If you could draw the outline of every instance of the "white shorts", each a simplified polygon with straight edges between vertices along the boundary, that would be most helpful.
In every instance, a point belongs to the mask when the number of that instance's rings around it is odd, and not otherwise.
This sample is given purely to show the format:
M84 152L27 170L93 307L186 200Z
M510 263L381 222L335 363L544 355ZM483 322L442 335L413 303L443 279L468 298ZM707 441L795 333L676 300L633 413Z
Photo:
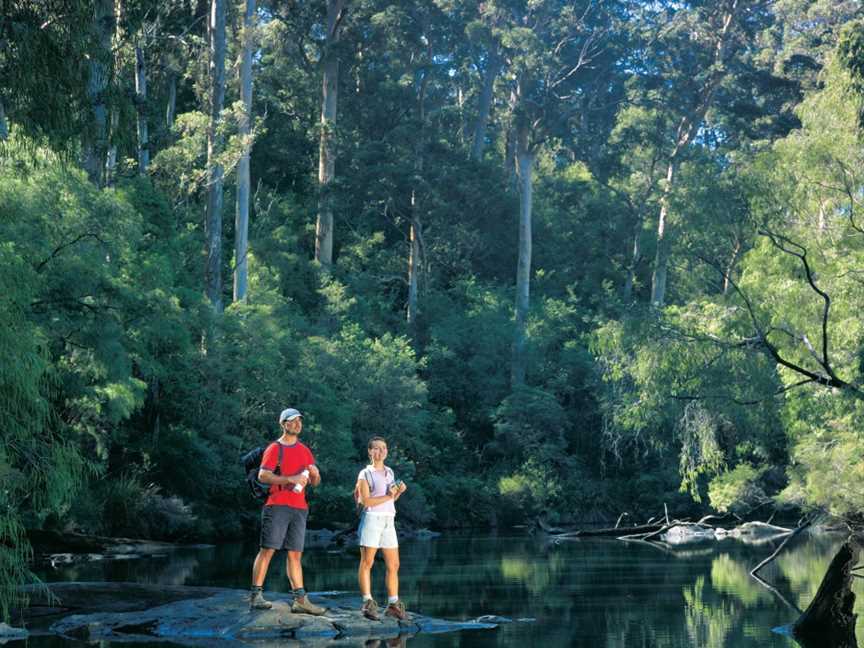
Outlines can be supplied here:
M364 547L390 549L391 548L398 548L398 541L395 526L395 515L365 512L362 516L358 532L359 538L359 545Z

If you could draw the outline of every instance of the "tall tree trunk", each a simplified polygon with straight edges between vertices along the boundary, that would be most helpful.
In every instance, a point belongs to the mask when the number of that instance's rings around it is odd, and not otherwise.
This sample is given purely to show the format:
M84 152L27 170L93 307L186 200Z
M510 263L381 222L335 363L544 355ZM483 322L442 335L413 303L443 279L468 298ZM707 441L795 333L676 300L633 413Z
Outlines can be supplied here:
M407 316L407 323L412 335L416 338L416 328L419 310L419 277L422 266L421 260L423 248L422 241L422 223L418 196L423 170L423 160L425 141L425 100L429 79L428 71L423 76L417 95L417 102L416 106L419 125L419 132L415 141L414 154L414 178L410 201L411 219L409 231L408 293ZM432 61L432 46L429 40L426 53L428 63Z
M530 287L532 240L532 197L533 187L532 180L534 155L529 146L529 129L527 124L518 124L516 132L516 160L519 176L520 203L519 216L518 258L516 280L515 323L512 350L511 379L511 390L524 385L526 373L526 362L525 354L527 321L530 302Z
M510 187L518 190L517 167L517 147L516 138L517 136L513 120L513 116L517 101L517 97L515 92L511 90L509 102L509 109L510 117L505 131L504 154L503 165L504 163L504 173Z
M494 86L501 64L497 49L491 49L488 53L487 63L484 71L483 84L479 98L477 120L475 124L471 154L471 158L477 161L481 161L485 145L486 131L490 115L494 92Z
M116 172L118 153L117 141L120 137L119 132L119 116L120 110L116 108L110 111L110 121L108 141L108 146L103 173L103 182L104 186L112 186L116 176Z
M670 250L668 218L669 218L669 202L677 169L677 162L674 158L669 163L667 168L666 181L660 200L660 211L657 232L657 242L655 256L654 269L652 275L652 282L651 303L656 306L663 306L665 301L667 282L667 272Z
M247 264L250 190L251 181L250 174L251 129L252 117L252 93L253 79L252 61L254 42L256 0L246 0L243 29L243 46L240 70L240 84L243 109L239 127L240 135L243 141L243 151L238 165L237 178L237 192L235 222L235 263L233 293L234 301L245 301L247 297L248 269Z
M637 215L633 233L633 242L631 260L628 268L623 291L623 300L625 304L630 303L632 299L636 270L642 258L641 241L642 236L643 220L641 212Z
M122 138L120 131L120 119L121 107L114 105L109 111L109 124L107 142L107 152L104 166L103 185L112 186L116 177L116 171L118 160L118 143ZM115 28L111 47L114 53L113 62L115 71L121 69L124 63L123 56L123 47L126 41L124 10L124 0L114 0Z
M177 76L176 71L170 70L168 77L168 97L166 107L166 125L169 132L173 127L176 110Z
M329 186L335 176L334 131L337 113L339 60L336 48L339 37L339 27L345 0L327 0L327 35L323 62L322 105L320 123L321 128L319 148L319 197L316 235L315 258L326 268L331 267L333 262L333 217L332 198L329 191Z
M152 418L151 439L151 447L158 448L160 436L161 428L160 393L161 390L159 377L155 377L150 385L151 408L150 409Z
M226 45L224 0L211 0L211 11L209 28L210 36L210 67L209 74L211 90L208 136L208 194L206 219L207 261L205 276L206 293L216 313L223 311L221 266L222 259L223 167L217 159L224 149L223 139L219 132L222 117L225 89L225 57Z
M408 285L407 324L412 331L417 323L419 300L419 282L418 278L420 266L420 224L416 201L416 190L412 190L411 199L412 220L410 225L409 238Z
M82 148L83 158L82 163L90 181L99 186L103 186L108 144L108 120L107 93L112 57L111 39L114 31L115 17L113 0L95 0L93 18L94 49L89 60L87 95L89 100L90 122L88 130L85 134Z
M140 175L146 175L149 164L149 139L146 112L147 91L146 68L143 49L140 44L135 47L135 99L137 118L138 156L138 171Z

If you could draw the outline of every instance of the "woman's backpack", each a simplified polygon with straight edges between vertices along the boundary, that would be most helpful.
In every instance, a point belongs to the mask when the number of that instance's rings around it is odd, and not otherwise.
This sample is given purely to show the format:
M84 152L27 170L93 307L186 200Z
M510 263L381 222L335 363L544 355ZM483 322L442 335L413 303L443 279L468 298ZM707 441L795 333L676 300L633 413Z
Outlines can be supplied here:
M354 492L355 512L358 517L362 515L365 510L361 500L360 482L359 479L355 485ZM363 477L365 478L369 486L370 492L371 494L374 490L374 472L367 466L362 472ZM385 478L388 484L394 482L395 476L391 468L385 466Z

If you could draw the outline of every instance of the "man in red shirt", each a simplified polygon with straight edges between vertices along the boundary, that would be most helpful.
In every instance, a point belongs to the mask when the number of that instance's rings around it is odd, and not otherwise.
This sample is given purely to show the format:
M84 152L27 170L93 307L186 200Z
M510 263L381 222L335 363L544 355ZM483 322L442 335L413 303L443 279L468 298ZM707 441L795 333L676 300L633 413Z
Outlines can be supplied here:
M320 474L311 451L298 438L302 430L302 415L297 409L289 408L280 412L279 423L282 433L280 438L268 446L263 455L258 479L261 483L270 485L270 494L262 510L262 522L259 551L253 564L250 609L270 609L273 604L263 598L263 585L271 559L278 549L287 549L286 569L294 598L291 608L291 612L320 615L325 613L325 609L310 602L304 588L301 559L305 540L306 522L308 511L305 495L306 485L317 486L320 482Z

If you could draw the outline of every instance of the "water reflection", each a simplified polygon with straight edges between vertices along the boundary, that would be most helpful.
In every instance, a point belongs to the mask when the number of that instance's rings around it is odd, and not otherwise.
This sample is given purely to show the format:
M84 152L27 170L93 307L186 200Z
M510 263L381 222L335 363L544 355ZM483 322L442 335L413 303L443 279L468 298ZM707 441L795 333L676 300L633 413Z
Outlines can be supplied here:
M736 597L744 606L748 608L769 602L771 598L771 593L752 578L749 573L749 566L733 559L725 552L713 558L711 566L711 584L717 592Z
M411 609L442 618L467 619L491 613L515 620L494 630L402 638L400 643L371 643L379 647L404 644L412 648L470 646L474 648L530 645L623 648L634 646L649 648L747 648L796 645L792 639L771 630L796 620L795 612L749 575L749 570L776 549L776 543L754 548L730 539L687 547L660 547L609 540L583 540L554 545L532 536L450 535L430 541L408 541L402 545L401 594ZM255 546L235 544L174 553L165 558L121 563L76 565L41 574L49 580L122 580L155 583L247 587ZM803 609L809 604L830 561L844 537L800 535L761 574L779 593ZM314 590L356 591L356 549L336 552L313 548L304 558L307 585ZM273 561L267 583L268 590L288 591L282 556ZM375 571L374 593L380 598L384 594L383 569ZM71 644L35 638L28 644L36 648ZM855 607L861 620L864 616L860 599Z
M726 641L731 631L739 623L740 611L729 599L721 597L713 603L706 600L705 585L705 577L700 575L691 587L685 587L683 592L685 604L685 617L687 629L687 635L692 645L708 648L721 648L727 645Z

